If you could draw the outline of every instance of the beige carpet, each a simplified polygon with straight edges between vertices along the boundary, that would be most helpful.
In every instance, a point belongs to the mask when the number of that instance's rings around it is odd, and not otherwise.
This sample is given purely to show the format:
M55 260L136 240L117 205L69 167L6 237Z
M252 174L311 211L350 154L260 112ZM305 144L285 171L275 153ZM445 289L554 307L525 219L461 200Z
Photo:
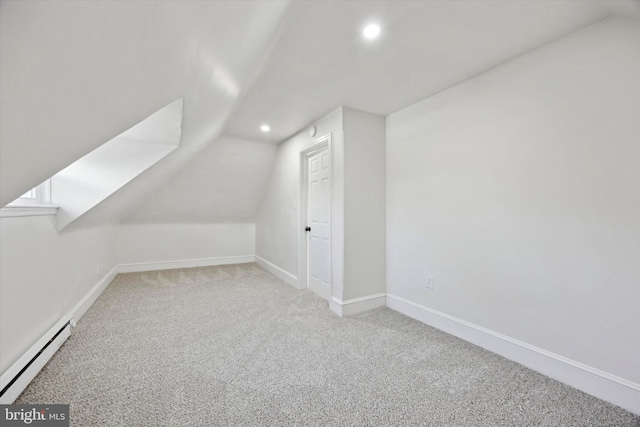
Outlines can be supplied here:
M518 426L639 426L639 417L442 332L384 308L350 318L339 318L329 311L325 302L308 291L297 291L254 264L224 266L119 275L79 323L71 337L15 403L70 403L73 426Z

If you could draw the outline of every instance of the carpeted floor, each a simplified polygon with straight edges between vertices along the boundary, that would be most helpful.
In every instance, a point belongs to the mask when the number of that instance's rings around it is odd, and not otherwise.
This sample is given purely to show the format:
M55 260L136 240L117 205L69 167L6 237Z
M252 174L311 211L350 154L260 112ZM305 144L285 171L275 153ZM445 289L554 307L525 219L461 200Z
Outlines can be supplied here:
M237 265L118 275L77 326L70 338L15 403L70 403L72 426L415 426L640 426L640 417L536 373L520 365L385 308L348 318L339 318L330 312L325 302L310 292L295 290L254 264Z

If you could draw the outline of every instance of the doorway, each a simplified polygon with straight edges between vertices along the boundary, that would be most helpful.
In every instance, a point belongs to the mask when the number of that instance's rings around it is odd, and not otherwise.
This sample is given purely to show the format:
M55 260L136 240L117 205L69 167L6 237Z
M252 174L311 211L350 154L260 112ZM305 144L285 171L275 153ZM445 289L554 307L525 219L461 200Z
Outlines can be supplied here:
M301 214L301 222L303 226L302 244L303 254L301 260L304 265L302 269L304 273L300 276L306 283L300 284L328 301L331 297L331 232L332 168L330 140L330 136L324 136L301 151L301 170L302 174L301 187L301 204L303 208Z

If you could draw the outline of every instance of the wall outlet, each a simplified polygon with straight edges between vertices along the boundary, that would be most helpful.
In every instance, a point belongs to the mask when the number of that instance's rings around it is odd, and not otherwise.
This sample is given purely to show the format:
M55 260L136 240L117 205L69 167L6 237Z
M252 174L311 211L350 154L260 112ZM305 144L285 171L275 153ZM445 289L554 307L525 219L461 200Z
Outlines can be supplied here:
M429 275L427 275L426 278L426 288L430 289L434 289L434 277Z

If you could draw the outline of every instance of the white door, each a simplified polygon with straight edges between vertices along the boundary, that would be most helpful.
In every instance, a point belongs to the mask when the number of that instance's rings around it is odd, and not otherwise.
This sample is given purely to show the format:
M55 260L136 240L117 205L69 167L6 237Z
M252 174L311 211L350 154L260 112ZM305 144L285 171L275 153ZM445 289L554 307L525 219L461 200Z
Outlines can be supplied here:
M315 293L328 300L331 294L331 268L330 264L331 258L331 247L330 243L331 229L330 219L331 215L331 168L329 151L326 149L308 157L307 227L308 241L307 251L308 261L308 287Z

